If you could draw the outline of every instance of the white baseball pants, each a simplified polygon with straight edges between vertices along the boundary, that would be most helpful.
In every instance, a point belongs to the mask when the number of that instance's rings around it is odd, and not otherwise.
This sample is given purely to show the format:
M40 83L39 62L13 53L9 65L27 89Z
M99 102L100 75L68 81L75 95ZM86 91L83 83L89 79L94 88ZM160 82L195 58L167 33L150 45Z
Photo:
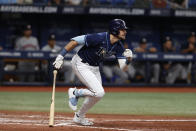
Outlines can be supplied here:
M73 70L79 79L84 85L88 87L88 89L79 89L78 93L79 91L80 96L85 96L85 99L83 104L77 113L80 116L85 116L85 115L90 108L103 97L105 93L102 84L101 77L100 73L99 68L98 66L91 66L87 63L83 63L81 58L76 54L72 59L72 62L71 60Z

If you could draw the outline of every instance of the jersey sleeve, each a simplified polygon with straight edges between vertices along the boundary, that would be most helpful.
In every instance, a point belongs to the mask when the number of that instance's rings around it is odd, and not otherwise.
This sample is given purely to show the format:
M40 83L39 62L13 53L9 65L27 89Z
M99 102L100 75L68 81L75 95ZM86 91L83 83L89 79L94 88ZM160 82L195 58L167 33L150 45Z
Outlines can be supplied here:
M95 46L103 41L104 38L99 34L97 33L93 33L95 34L91 34L83 35L72 38L70 39L75 41L79 44L80 44L88 46Z
M82 36L78 36L70 39L75 41L79 44L80 44L84 45L86 40L86 35L80 35Z

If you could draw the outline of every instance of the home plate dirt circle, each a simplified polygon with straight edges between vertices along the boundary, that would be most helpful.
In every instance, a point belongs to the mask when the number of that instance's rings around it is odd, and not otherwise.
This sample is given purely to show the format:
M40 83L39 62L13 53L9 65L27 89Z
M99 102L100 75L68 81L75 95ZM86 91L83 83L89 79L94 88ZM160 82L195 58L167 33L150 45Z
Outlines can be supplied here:
M49 113L45 112L38 112L16 111L18 112L12 111L0 111L0 131L74 131L78 130L83 131L105 131L103 130L112 131L174 131L172 130L179 131L195 131L196 129L196 117L181 117L153 116L146 116L124 115L111 115L99 114L101 115L96 114L92 114L87 116L89 119L95 123L93 126L83 126L75 124L72 120L73 114L74 113L56 113L55 116L55 123L54 127L49 127L48 124L49 117Z

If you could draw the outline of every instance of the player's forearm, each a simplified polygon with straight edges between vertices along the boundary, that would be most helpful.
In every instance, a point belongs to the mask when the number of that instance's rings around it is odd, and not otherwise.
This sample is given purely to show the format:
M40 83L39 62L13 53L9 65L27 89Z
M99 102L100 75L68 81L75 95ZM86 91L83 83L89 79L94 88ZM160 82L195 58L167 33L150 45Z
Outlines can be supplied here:
M72 40L73 41L71 41L64 47L60 53L61 56L63 57L70 51L75 48L78 44L77 42Z
M62 67L64 58L66 54L78 45L79 44L75 41L71 41L61 50L60 54L56 57L56 59L53 64L56 70L57 68L57 70L60 69Z
M77 42L72 40L73 41L71 41L64 47L68 52L74 49L78 44Z

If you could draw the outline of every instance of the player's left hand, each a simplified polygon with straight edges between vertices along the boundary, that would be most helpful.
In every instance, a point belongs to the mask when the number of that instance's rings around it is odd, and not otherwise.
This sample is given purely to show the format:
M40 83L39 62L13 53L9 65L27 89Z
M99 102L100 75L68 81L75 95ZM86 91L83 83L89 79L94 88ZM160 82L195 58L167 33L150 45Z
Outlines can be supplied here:
M133 56L132 51L129 49L125 49L124 53L123 51L123 56L127 57L128 58L132 58Z

